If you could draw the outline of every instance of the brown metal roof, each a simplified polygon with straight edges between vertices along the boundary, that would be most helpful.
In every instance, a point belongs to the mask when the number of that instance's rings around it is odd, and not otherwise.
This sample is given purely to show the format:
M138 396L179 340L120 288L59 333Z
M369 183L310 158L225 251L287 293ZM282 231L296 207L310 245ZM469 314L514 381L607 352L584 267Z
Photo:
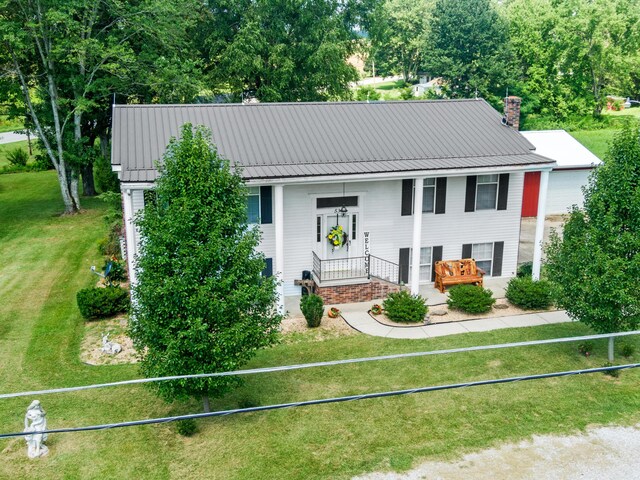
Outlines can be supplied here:
M178 135L181 125L188 122L210 128L219 153L233 164L241 166L245 179L261 179L434 170L457 168L492 167L553 163L550 159L534 154L534 146L516 131L501 124L501 116L483 99L451 100L366 103L354 102L328 103L290 103L179 105L115 105L113 120L112 164L122 166L121 179L126 182L143 182L155 180L157 173L154 166L161 158L171 137Z

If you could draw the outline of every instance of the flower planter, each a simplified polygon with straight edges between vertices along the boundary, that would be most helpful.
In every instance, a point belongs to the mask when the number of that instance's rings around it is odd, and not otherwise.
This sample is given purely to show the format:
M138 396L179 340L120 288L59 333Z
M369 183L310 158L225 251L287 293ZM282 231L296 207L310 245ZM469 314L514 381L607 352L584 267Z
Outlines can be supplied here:
M337 318L340 314L340 310L334 307L331 307L328 312L327 315L329 318Z

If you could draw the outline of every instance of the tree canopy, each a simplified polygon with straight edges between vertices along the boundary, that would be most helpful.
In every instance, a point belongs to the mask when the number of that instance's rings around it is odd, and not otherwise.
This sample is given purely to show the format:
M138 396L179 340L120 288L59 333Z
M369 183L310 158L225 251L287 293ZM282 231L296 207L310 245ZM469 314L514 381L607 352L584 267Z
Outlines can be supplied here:
M564 225L562 234L553 233L547 251L546 269L548 276L557 286L559 306L565 309L571 318L585 323L600 333L637 329L640 325L640 290L637 283L640 276L640 183L640 137L637 123L626 125L613 142L604 164L595 170L585 191L584 211L574 207Z
M239 174L231 171L228 162L220 158L209 141L208 132L201 127L194 130L189 123L182 128L180 140L172 139L159 167L160 175L155 188L156 200L148 203L136 223L143 239L137 261L138 282L134 288L135 306L130 334L141 357L141 368L147 377L228 371L237 369L252 357L256 350L274 342L281 318L275 311L276 285L274 277L260 276L266 264L263 255L256 252L259 241L259 230L247 225L247 191ZM207 409L209 396L219 396L236 382L232 377L219 377L157 383L160 394L169 400L190 395L204 398Z

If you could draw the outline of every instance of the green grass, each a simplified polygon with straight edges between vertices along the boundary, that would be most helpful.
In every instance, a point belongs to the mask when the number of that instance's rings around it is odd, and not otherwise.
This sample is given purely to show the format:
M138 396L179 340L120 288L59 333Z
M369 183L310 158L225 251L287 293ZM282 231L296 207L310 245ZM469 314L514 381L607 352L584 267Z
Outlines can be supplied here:
M635 107L617 111L607 111L604 113L605 115L620 116L629 116L640 117L640 107Z
M81 479L121 478L154 479L186 478L197 479L340 479L375 470L404 470L428 458L451 459L468 452L547 433L572 433L593 424L632 424L640 420L640 372L633 369L614 379L600 374L467 389L223 417L198 422L199 431L193 438L178 437L172 424L96 432L51 435L49 440L50 456L36 461L27 460L24 439L0 440L0 478ZM75 304L75 291L96 281L88 268L101 262L95 244L105 232L103 202L84 199L84 214L64 217L54 172L0 175L0 392L86 384L137 377L136 366L89 366L78 361L83 324ZM598 342L593 357L579 356L574 345L567 344L438 356L248 376L243 387L214 403L216 409L285 402L603 365L606 360L606 342ZM591 332L581 324L561 324L410 341L356 335L311 342L311 334L300 334L295 343L284 343L259 353L249 366L258 367L585 334ZM200 405L194 401L168 405L157 399L147 387L136 386L38 397L46 411L50 427L78 426L198 411ZM0 432L21 430L24 412L33 398L0 400Z
M23 124L20 120L14 119L9 120L6 116L0 114L0 133L9 132L25 128Z
M615 135L620 130L612 129L602 129L598 130L585 130L568 132L594 154L601 159L604 159L605 155L608 150L610 142L612 141Z
M10 164L7 158L7 153L13 150L18 148L23 149L28 153L28 141L24 141L14 142L12 143L0 144L0 168L6 166ZM29 162L33 161L33 155Z

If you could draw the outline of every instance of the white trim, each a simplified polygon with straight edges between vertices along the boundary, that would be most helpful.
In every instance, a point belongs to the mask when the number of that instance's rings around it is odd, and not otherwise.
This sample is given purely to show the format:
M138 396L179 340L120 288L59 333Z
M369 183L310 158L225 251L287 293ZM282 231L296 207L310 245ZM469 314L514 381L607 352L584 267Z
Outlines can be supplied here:
M532 275L533 280L539 280L540 278L543 239L546 210L547 197L549 177L549 171L542 171L541 175L539 191L538 206L534 244Z
M121 172L122 170L122 165L112 165L112 171L115 172Z
M135 237L135 226L133 223L133 198L131 189L123 189L122 192L123 196L124 216L125 236L130 283L132 287L137 283L134 258L137 252L137 247Z
M130 189L143 189L141 190L151 189L155 188L155 183L153 182L121 182L121 190Z
M278 282L277 293L278 294L277 305L278 313L285 314L284 279L284 210L283 187L282 183L273 187L274 201L275 253L274 274Z
M411 264L412 266L410 282L412 295L419 294L420 278L421 237L422 229L422 210L424 179L420 177L414 179L413 229L412 254Z

